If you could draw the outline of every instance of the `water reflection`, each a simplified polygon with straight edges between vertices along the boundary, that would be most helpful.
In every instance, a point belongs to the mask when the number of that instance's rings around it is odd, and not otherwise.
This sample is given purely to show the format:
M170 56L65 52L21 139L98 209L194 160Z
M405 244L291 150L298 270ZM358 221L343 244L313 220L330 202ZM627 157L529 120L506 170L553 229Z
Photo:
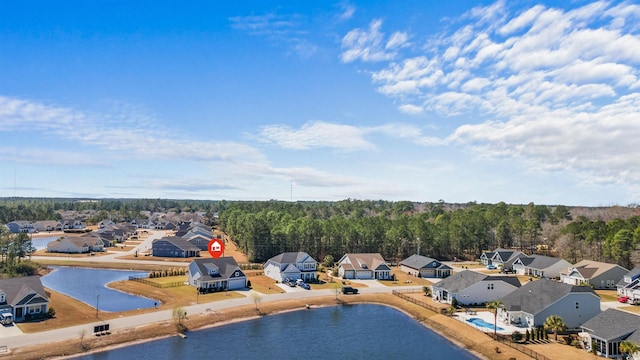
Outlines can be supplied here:
M154 307L159 301L152 299L128 294L112 289L106 287L107 284L115 281L126 280L131 276L136 275L146 275L146 272L119 270L66 267L58 267L54 266L52 272L42 277L41 279L44 286L55 291L65 294L102 311L111 312L117 312Z

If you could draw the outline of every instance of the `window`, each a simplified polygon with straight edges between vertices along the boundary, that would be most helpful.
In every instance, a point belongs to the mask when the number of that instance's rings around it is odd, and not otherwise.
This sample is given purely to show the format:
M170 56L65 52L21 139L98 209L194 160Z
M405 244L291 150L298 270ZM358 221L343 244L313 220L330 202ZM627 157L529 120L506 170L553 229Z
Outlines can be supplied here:
M575 302L575 308L578 309L580 308L579 303L580 302Z
M487 288L488 290L492 290L494 289L494 285L493 283L489 283L488 285L487 283Z
M237 277L241 276L240 275L239 271L236 271L234 276Z

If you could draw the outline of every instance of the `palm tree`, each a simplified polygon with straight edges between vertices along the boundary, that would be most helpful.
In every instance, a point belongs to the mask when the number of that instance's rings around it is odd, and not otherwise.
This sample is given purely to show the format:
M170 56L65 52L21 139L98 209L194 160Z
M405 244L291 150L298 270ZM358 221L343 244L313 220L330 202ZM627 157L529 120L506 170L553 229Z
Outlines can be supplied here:
M628 359L635 353L639 351L640 351L640 346L637 344L631 341L625 340L620 343L619 346L620 351L621 351L627 355L627 359Z
M486 304L486 308L492 310L494 314L494 339L498 338L497 337L497 314L499 309L502 308L503 304L501 301L497 300L492 300L494 301L491 301Z
M545 329L551 329L554 333L556 343L558 334L559 331L563 331L567 327L566 326L563 320L560 316L556 315L550 315L545 321L544 325Z

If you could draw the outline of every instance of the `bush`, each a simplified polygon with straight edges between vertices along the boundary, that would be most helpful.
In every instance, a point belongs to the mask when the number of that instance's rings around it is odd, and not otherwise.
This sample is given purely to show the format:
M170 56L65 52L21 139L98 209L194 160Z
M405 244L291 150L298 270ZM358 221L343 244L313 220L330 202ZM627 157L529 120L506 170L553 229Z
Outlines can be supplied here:
M55 309L53 307L49 307L48 312L47 310L47 314L48 318L54 318L56 313Z
M511 336L512 341L514 342L518 342L522 340L522 334L520 332L516 331L514 331Z
M251 281L249 280L247 280L246 284L247 288L251 288L252 286L251 285Z

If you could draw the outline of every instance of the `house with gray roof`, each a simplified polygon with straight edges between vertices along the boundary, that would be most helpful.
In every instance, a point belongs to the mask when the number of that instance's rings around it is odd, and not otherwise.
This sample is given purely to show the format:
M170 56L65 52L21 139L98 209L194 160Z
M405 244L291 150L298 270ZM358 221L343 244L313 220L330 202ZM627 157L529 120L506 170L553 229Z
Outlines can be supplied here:
M622 280L617 284L617 294L620 296L625 296L629 297L629 303L633 303L636 304L640 303L640 267L636 267L623 276Z
M264 263L264 274L269 277L279 282L283 282L287 279L292 280L302 279L306 282L315 281L317 278L317 261L305 252L285 252L271 258Z
M5 225L9 230L12 233L33 233L38 231L32 222L27 220L17 220L19 221L14 221L10 222Z
M60 221L54 220L43 220L39 221L34 222L34 228L35 226L37 232L45 232L58 231L62 231L62 224Z
M640 316L635 314L619 310L613 308L609 308L590 319L581 325L582 332L579 334L587 351L591 351L600 356L608 358L617 358L621 359L623 354L619 348L620 343L625 340L630 341L636 344L640 344Z
M530 282L499 299L503 303L503 307L499 314L499 319L506 323L510 323L529 328L543 326L546 319L551 315L561 316L568 329L578 329L583 323L600 312L600 297L588 286L579 286L567 284L543 278L539 280Z
M174 236L166 237L158 239L152 240L152 255L156 257L178 257L183 258L196 257L200 256L200 249L182 238Z
M29 276L16 278L0 279L0 312L11 312L14 321L19 321L27 320L31 317L45 316L48 311L49 301L39 276Z
M493 276L469 270L465 270L444 279L437 283L432 285L432 297L435 301L439 301L451 304L455 297L458 304L464 305L483 304L501 298L506 295L519 288L521 284L517 277L511 276Z
M576 285L585 284L591 285L596 289L600 290L605 289L617 289L617 284L622 280L623 276L630 271L619 265L615 264L599 262L588 260L582 260L574 265L570 266L560 274L561 281L565 283Z
M345 279L368 279L387 280L392 278L391 269L386 263L383 258L379 253L349 253L344 255L338 262L338 275Z
M499 248L488 252L484 252L480 257L481 262L485 265L491 264L497 266L502 266L509 261L521 256L525 256L527 255L519 251Z
M452 268L445 264L443 264L439 261L435 259L416 254L414 254L399 263L400 270L418 277L427 278L444 278L450 276Z
M207 258L193 260L189 265L189 284L197 288L199 292L206 292L226 290L234 290L246 288L246 276L233 257L221 257L217 259Z
M48 243L47 246L47 252L54 253L69 253L67 254L76 253L103 252L105 244L100 237L88 236L62 236L55 240Z
M512 268L516 274L526 276L551 278L559 278L561 271L572 265L568 261L558 258L540 255L531 255L517 258L513 263Z

